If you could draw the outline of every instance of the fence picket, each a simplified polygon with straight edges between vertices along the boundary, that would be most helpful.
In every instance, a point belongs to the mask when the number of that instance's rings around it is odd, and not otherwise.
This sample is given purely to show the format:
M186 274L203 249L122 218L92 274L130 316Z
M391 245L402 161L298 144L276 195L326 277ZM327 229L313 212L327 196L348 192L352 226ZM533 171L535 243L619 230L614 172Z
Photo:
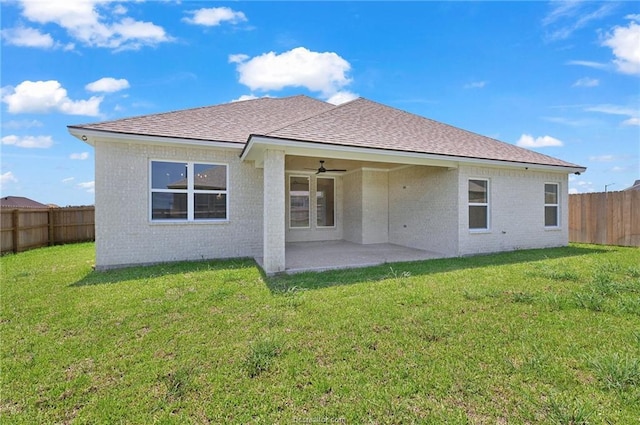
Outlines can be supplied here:
M615 192L606 192L569 195L569 241L573 242L629 246L640 246L640 191L619 191Z
M1 250L3 254L9 252L19 252L34 248L50 245L89 241L95 240L95 210L93 206L87 207L74 207L39 209L0 209Z

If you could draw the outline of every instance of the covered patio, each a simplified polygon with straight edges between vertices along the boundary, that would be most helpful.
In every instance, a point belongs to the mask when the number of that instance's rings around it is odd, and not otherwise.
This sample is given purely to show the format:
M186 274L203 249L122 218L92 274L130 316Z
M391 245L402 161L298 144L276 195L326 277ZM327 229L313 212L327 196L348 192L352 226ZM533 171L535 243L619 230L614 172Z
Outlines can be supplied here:
M334 241L292 242L285 244L285 272L290 274L308 271L322 271L338 269L373 266L388 263L416 261L446 257L439 253L406 247L389 243L361 244L340 240ZM255 258L259 265L263 268L263 258Z

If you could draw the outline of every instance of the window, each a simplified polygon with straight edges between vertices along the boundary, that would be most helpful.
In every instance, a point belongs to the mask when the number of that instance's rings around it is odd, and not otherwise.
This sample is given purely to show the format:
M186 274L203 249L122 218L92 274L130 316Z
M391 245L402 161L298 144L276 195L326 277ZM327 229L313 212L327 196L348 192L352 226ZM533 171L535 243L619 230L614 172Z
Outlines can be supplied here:
M318 227L333 227L335 224L335 180L332 178L316 178L316 196L317 206L316 204L317 217L316 221Z
M315 221L315 228L335 227L335 179L330 177L298 176L289 176L289 228L309 229Z
M469 230L489 230L489 215L488 180L470 179L468 187L469 217Z
M310 208L309 177L290 176L289 185L290 211L290 228L306 228L310 227Z
M559 227L559 185L556 183L545 183L544 217L545 223L545 227Z
M151 220L156 221L172 220L185 221L212 220L226 220L228 216L227 203L227 165L183 162L151 161Z

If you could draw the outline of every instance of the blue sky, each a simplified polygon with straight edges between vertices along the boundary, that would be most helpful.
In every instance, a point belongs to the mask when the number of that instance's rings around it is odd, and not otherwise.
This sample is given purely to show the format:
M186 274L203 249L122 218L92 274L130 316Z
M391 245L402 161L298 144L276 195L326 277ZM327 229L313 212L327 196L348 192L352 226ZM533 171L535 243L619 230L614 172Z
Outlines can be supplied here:
M261 96L282 97L301 93L336 104L360 96L588 167L587 172L570 178L570 193L625 189L640 177L640 3L634 2L557 1L547 2L237 2L64 0L47 2L1 1L1 93L2 133L0 179L2 196L22 196L63 206L94 203L94 149L69 135L65 126L222 103Z

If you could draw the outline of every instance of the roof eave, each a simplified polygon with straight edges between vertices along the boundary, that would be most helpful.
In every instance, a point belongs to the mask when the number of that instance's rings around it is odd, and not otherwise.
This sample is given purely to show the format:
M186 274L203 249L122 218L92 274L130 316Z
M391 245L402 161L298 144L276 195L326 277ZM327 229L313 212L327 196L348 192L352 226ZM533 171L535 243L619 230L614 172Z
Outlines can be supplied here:
M559 165L469 157L376 148L351 146L299 140L252 134L249 138L240 156L241 160L253 160L260 164L262 151L267 148L282 149L289 155L301 155L306 156L329 157L332 152L342 159L366 160L404 164L441 166L439 167L457 168L460 164L515 168L578 174L585 172L587 168L576 165Z
M105 130L89 129L77 126L67 126L68 130L71 135L90 145L95 146L96 140L106 140L116 142L137 142L155 144L161 144L180 145L227 148L240 149L244 147L244 143L227 141L213 140L193 139L155 135L149 135L130 133L117 132Z

